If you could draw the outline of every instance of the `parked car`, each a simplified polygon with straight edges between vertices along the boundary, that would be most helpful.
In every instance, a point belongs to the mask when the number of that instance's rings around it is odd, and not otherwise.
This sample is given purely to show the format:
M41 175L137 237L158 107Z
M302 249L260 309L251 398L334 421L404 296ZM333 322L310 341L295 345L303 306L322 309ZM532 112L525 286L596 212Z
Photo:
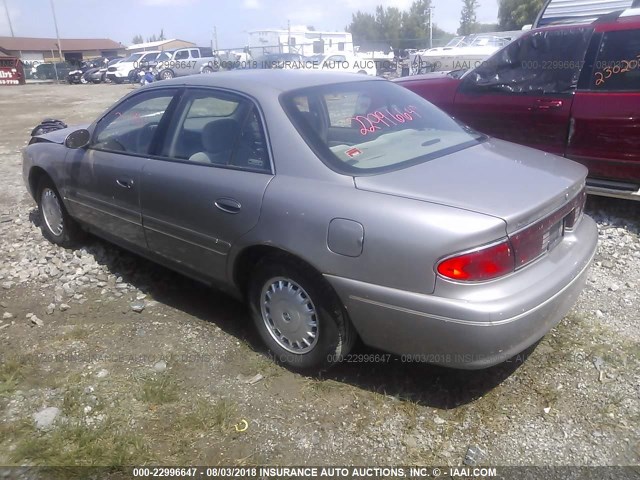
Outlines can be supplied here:
M86 74L87 80L91 82L96 84L106 82L107 78L107 72L108 68L121 62L125 59L121 57L110 58L107 64L91 71Z
M200 73L212 73L218 70L220 66L219 59L213 53L211 48L201 47L191 47L189 48L182 48L170 51L163 52L157 59L157 63L152 71L156 78L160 80L165 80L177 77Z
M74 65L68 62L61 62L51 63L40 63L36 68L36 72L33 78L40 80L66 80L67 77L70 71L76 68Z
M123 60L107 68L107 78L115 83L122 83L126 81L136 82L138 77L137 72L144 68L153 68L158 57L163 52L157 51L151 51L149 52L141 52L135 53Z
M575 162L485 136L463 126L412 92L385 80L362 75L280 70L252 70L193 76L154 83L131 92L89 126L62 129L33 137L23 156L23 179L39 207L44 237L68 248L84 228L141 255L247 300L257 329L276 359L294 369L322 369L343 359L359 335L365 344L403 355L409 361L425 361L460 368L482 368L504 361L537 341L559 322L580 294L597 245L596 223L583 213L586 168Z
M375 76L377 72L376 61L373 59L369 59L343 53L339 54L329 54L322 56L317 64L319 69L336 72L347 72L365 74Z
M306 60L302 55L294 53L275 53L273 54L266 54L249 61L244 64L240 64L246 69L250 69L254 68L261 69L299 69ZM227 65L223 61L223 66Z
M556 26L530 31L497 53L478 68L465 72L459 71L446 75L409 77L397 80L402 85L417 93L468 125L486 134L539 149L578 161L589 168L588 192L596 194L640 200L640 17L637 9L607 16L592 24Z
M70 84L84 84L89 83L89 76L104 67L109 60L104 57L100 57L88 60L87 60L80 63L77 69L70 71L67 77L67 82Z

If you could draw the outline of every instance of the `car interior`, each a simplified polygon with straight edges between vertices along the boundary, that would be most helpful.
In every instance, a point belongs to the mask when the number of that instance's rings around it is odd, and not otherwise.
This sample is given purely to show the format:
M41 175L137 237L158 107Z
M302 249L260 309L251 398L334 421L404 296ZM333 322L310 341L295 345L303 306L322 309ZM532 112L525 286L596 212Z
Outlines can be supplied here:
M192 95L184 100L179 113L171 122L164 142L158 150L161 156L202 164L223 165L242 168L247 170L270 171L266 142L259 116L253 104L247 101L233 102L209 96ZM97 134L93 148L126 153L139 154L148 153L162 116L172 97L166 96L141 102L123 114L115 111Z

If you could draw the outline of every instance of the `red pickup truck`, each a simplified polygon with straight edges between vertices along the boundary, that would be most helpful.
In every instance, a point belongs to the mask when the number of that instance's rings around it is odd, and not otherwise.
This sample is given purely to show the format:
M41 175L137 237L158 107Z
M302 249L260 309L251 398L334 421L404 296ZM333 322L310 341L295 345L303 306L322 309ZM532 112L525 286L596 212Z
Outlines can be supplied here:
M406 77L395 81L430 101L474 129L499 138L567 157L589 167L588 192L595 194L640 200L640 8L607 15L590 24L555 26L532 30L498 52L474 70Z

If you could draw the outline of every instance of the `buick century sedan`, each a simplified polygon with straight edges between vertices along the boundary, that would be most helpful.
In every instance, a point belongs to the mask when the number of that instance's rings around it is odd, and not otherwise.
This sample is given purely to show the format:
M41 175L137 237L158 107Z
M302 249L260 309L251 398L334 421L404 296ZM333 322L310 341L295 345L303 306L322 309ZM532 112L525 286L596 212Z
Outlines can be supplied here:
M275 359L296 370L319 370L342 360L359 336L364 344L412 359L465 369L484 368L506 360L538 341L563 318L581 292L597 243L597 226L584 212L586 167L572 161L485 136L461 124L413 92L388 81L355 74L281 70L228 72L164 81L132 91L89 126L36 132L23 156L24 181L39 207L43 236L62 247L73 246L85 230L246 301L261 337Z

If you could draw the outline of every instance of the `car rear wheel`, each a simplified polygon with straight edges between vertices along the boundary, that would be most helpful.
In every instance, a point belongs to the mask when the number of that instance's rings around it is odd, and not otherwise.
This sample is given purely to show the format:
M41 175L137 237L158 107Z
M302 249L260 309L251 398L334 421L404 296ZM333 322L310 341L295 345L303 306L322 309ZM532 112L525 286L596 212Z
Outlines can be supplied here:
M271 257L259 262L249 286L249 300L253 319L263 341L278 362L292 369L300 371L322 371L339 362L350 350L356 340L356 333L348 318L345 310L336 294L320 275L302 263L286 257Z
M172 70L166 69L162 71L161 71L159 75L159 76L162 80L166 80L173 79L175 75L174 74Z
M52 181L46 176L40 183L38 188L37 199L40 217L40 226L44 236L50 241L66 248L71 246L80 239L82 231L78 225L69 215L66 210L59 194Z

